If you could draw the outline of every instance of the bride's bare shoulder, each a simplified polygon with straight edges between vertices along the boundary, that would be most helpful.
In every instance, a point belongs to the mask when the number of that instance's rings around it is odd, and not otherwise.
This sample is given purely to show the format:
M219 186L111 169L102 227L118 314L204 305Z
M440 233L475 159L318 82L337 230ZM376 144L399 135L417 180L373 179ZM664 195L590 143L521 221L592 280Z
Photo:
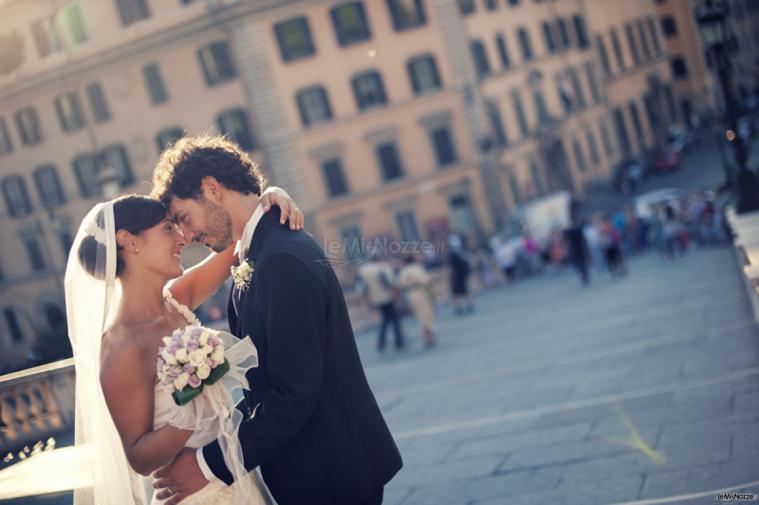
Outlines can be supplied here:
M135 332L129 329L127 326L116 323L110 327L104 332L102 340L101 357L101 368L103 372L114 366L118 368L125 366L137 367L144 363L149 354L148 350L145 346L141 339L135 338Z
M151 395L155 373L155 358L150 359L149 353L129 329L116 325L110 327L105 331L102 339L100 381L106 401L111 409L126 402L132 405L153 401Z

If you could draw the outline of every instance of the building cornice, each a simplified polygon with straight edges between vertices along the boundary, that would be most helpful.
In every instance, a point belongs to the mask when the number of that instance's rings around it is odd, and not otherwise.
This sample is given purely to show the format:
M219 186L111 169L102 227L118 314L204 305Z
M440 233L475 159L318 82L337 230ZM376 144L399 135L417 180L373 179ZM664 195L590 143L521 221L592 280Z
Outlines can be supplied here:
M228 30L235 25L245 22L252 16L268 10L285 7L303 0L257 0L253 2L242 2L210 9L200 16L169 28L153 32L122 45L107 48L93 55L73 59L35 75L27 77L0 87L0 100L12 101L25 94L52 87L60 88L62 82L78 79L82 75L113 67L152 51L159 47L165 47L194 38L200 33L215 29Z

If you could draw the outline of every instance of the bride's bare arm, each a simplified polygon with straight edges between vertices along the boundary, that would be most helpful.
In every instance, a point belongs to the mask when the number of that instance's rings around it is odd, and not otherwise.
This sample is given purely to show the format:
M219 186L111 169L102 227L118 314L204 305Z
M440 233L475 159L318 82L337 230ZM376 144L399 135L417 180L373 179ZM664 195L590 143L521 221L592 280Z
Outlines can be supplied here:
M213 294L217 291L230 274L230 267L236 263L237 259L234 253L234 244L221 253L214 253L198 264L186 270L183 275L174 281L169 288L173 297L179 302L194 310ZM261 203L267 212L273 204L281 208L281 223L284 224L289 218L291 229L303 229L303 214L297 207L295 203L283 189L274 186L267 189L261 196Z
M148 371L146 363L152 364L155 360L155 356L147 356L147 352L134 345L116 345L104 352L103 362L101 366L101 382L107 405L121 439L129 464L137 472L146 476L170 462L181 450L193 432L166 426L157 430L153 430L154 402L154 382L155 374Z

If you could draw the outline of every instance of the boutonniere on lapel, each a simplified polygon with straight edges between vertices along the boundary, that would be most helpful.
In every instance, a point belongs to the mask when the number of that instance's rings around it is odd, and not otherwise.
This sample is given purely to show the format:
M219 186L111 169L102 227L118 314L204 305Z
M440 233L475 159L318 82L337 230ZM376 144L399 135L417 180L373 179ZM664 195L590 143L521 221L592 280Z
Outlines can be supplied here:
M254 264L252 260L248 259L238 266L231 266L231 272L233 279L235 288L241 291L241 292L247 290L250 284L251 278L254 271Z

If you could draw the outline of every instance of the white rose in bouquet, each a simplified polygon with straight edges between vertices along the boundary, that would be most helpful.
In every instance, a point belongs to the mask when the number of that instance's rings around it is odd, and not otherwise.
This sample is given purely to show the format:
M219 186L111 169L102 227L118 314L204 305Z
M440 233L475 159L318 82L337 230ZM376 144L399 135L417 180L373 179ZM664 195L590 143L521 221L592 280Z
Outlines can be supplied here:
M161 356L167 365L177 365L177 361L175 357L171 353L168 349L164 349L161 353Z
M181 348L179 349L178 349L175 355L176 357L176 361L180 363L187 363L188 361L188 354L186 349L185 348Z
M189 358L189 363L196 367L200 366L201 364L205 363L206 358L207 354L203 349L199 349L190 353Z
M182 372L182 373L178 375L173 384L176 389L178 390L182 390L188 383L190 378L188 373L184 372Z
M203 363L196 368L196 373L198 377L202 380L206 379L210 375L211 369L209 365L205 363Z
M211 358L217 365L223 363L225 358L224 357L224 349L223 345L219 344L215 348L211 356Z

